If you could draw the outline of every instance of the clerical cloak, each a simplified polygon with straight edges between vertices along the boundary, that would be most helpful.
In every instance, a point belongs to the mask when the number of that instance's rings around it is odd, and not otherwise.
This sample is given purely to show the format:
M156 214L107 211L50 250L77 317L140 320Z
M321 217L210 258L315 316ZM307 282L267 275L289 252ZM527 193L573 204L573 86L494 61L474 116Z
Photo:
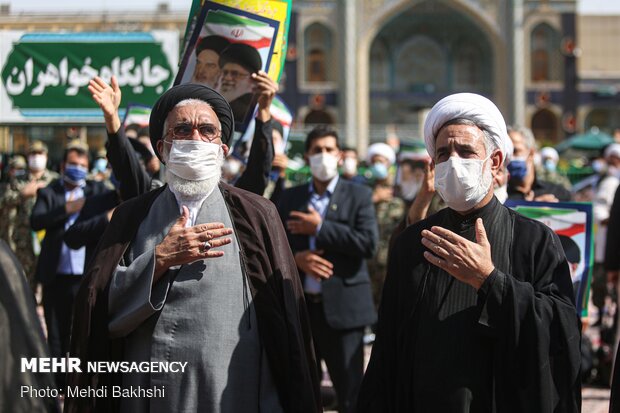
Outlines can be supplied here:
M258 324L259 335L282 407L287 412L320 412L320 396L316 365L304 300L295 262L274 206L263 198L221 183L220 189L232 220L234 232L239 244L241 265L250 281L250 290ZM108 298L111 277L118 264L122 262L130 244L154 201L166 187L162 187L125 203L118 207L98 247L94 258L89 264L76 303L72 342L72 356L80 358L83 366L89 361L107 361L122 360L124 356L123 339L112 339L108 328L109 315ZM118 400L110 398L66 399L66 412L118 412ZM84 387L121 385L121 377L117 374L96 374L85 372L70 375L69 385Z
M494 197L488 205L468 216L462 216L448 208L410 227L398 237L391 252L379 319L377 337L359 397L358 412L546 412L580 412L580 337L569 269L558 236L542 223L526 218L503 206ZM475 219L482 218L490 244L495 270L478 291L428 262L422 255L426 249L421 242L421 231L436 226L441 226L473 241Z

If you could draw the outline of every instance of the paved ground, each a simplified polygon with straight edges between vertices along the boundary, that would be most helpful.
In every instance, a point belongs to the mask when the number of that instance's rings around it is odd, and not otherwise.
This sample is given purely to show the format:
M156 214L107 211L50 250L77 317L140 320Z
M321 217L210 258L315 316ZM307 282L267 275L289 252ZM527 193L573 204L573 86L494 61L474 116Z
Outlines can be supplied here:
M582 413L609 413L609 406L610 390L605 388L585 387L582 391ZM328 375L324 375L322 382L322 386L329 387L331 386ZM370 346L366 346L366 363L370 354ZM334 410L326 410L325 413L338 413ZM324 372L326 370L325 365L323 365Z
M609 413L609 403L610 391L609 389L593 388L584 388L582 392L582 413Z
M609 401L610 391L609 389L591 388L584 388L582 392L582 396L583 400L582 405L582 413L609 413ZM326 410L325 413L337 413L337 411L333 410Z

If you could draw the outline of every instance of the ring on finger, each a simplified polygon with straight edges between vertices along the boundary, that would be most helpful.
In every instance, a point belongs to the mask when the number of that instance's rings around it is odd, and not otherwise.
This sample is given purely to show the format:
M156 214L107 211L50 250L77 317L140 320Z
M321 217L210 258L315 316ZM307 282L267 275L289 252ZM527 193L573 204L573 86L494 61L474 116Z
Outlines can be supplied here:
M212 246L209 241L205 241L202 248L203 250L203 252L205 252L212 248Z

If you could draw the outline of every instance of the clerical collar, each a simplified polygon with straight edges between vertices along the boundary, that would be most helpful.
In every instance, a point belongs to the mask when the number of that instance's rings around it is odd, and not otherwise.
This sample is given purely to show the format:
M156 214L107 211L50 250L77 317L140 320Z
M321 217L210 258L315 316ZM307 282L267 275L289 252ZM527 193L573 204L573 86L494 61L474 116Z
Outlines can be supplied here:
M499 202L495 196L494 195L490 201L487 204L481 208L474 211L466 215L462 215L456 211L448 208L447 217L450 223L461 225L463 227L473 226L477 218L482 218L484 222L484 220L491 216L496 209L504 206Z

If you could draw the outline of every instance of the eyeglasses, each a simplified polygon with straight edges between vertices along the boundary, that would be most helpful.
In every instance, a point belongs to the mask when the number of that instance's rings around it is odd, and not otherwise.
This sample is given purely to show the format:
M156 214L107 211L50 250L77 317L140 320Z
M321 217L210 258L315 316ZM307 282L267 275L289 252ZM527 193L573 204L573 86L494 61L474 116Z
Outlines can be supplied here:
M228 76L230 76L233 80L237 80L237 79L249 77L251 75L248 73L243 73L236 70L222 70L222 77L224 78Z
M183 139L190 139L195 131L193 130L198 130L200 136L202 140L210 142L220 137L221 136L221 132L215 125L211 124L191 125L193 124L179 124L169 129L168 132L171 133L174 138Z

